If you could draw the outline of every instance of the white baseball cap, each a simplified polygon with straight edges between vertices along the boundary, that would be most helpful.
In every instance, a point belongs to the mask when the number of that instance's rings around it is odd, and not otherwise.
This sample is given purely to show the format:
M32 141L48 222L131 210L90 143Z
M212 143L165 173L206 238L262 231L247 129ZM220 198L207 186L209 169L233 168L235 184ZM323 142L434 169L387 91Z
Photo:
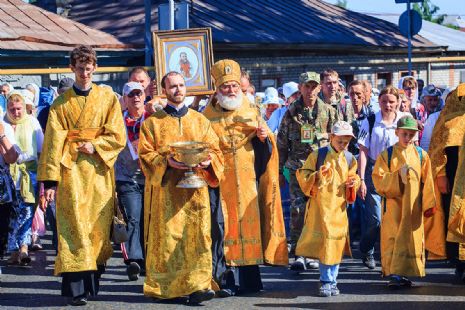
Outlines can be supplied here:
M287 99L295 93L299 91L298 86L299 85L295 82L288 82L283 85L283 93L286 98Z
M134 90L139 90L143 92L145 91L145 90L141 83L137 82L128 82L124 85L123 90L123 96L126 96Z
M337 121L333 126L331 132L331 134L338 136L352 136L354 139L355 137L353 133L353 129L351 125L347 122L343 121Z
M279 97L277 89L273 87L268 87L265 91L265 95L263 100L263 104L277 104L281 105L284 103L282 99Z

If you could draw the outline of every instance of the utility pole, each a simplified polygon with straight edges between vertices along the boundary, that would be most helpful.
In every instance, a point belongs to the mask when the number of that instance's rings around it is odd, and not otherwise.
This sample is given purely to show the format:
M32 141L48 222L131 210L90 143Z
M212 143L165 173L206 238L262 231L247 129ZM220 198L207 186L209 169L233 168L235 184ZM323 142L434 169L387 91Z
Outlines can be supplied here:
M144 0L145 14L145 34L144 38L145 46L145 67L146 65L148 67L152 65L152 54L153 56L152 47L152 43L151 22L151 0Z

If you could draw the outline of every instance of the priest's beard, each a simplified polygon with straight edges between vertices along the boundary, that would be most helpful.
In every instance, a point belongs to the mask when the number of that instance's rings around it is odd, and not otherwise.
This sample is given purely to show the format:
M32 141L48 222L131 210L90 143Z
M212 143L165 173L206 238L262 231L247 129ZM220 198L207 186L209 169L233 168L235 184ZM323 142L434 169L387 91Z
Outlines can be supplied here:
M217 99L221 107L227 110L228 110L232 111L237 109L241 106L243 98L243 94L240 90L239 92L234 99L227 96L222 95L221 93L217 93Z

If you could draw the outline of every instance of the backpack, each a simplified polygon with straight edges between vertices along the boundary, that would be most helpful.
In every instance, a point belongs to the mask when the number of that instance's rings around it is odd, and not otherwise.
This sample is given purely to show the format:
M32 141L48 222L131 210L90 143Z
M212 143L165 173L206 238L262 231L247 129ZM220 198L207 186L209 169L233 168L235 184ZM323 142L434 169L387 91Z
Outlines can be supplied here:
M318 153L316 166L316 170L317 172L324 163L324 161L329 150L329 146L325 146L327 147L320 148L318 149ZM344 150L344 154L349 167L350 167L353 159L353 154L346 150Z
M38 107L43 107L50 106L53 102L55 93L53 89L45 87L40 87L40 91L39 98Z
M376 117L374 113L373 113L371 114L367 117L367 118L369 125L369 136L371 140L371 138L372 133L374 126Z

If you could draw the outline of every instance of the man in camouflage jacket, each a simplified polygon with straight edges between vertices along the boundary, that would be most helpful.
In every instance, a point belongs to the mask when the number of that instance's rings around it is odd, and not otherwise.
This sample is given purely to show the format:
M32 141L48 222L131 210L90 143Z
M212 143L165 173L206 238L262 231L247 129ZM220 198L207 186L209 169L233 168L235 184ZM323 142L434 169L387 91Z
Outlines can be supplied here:
M299 89L302 94L300 98L293 102L284 116L279 129L277 140L279 155L279 160L280 178L283 179L283 171L284 167L288 168L290 173L290 178L289 182L291 199L291 230L290 234L291 252L294 251L302 230L307 197L303 193L300 188L295 175L297 169L301 168L310 153L321 147L326 146L329 142L329 134L333 125L338 119L338 117L335 109L317 97L321 89L319 73L311 72L302 73L299 79ZM318 262L301 257L296 257L296 261L291 265L291 269L296 270L305 270L307 265L311 268L318 268Z

